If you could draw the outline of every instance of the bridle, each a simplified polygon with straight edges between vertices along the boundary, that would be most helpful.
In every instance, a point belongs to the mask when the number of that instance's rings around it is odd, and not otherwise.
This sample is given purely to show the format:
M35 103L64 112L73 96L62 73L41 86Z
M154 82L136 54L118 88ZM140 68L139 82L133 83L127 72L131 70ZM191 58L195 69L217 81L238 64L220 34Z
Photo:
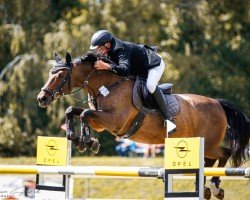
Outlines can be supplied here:
M75 65L71 62L72 63L59 64L55 66L51 69L51 73L54 74L61 70L67 70L68 72L65 77L61 80L60 84L53 90L49 89L48 87L46 88L43 87L41 90L51 95L52 99L58 98L61 95L59 95L62 90L64 85L68 82L68 87L70 91L71 81L71 77L73 69L73 65ZM68 93L68 95L71 94L78 92L80 90L85 88L88 84L88 82L91 76L96 69L94 68L88 75L86 78L86 79L82 85L81 84L80 88L75 91Z
M66 82L68 81L68 86L70 89L70 84L72 69L70 69L66 75L61 81L59 85L53 90L52 90L48 88L42 88L41 90L47 93L52 96L52 99L59 97L59 94L61 91ZM53 71L52 74L54 74ZM57 73L59 70L58 68L58 70Z

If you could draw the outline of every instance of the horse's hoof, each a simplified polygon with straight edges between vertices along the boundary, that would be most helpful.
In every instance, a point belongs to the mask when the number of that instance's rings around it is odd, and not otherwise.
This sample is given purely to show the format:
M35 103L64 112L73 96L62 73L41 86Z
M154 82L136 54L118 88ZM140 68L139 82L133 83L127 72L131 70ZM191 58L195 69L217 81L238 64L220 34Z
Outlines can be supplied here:
M219 188L219 192L215 197L221 200L224 199L224 190L221 188Z
M88 148L95 154L97 154L98 153L100 148L100 144L98 140L99 139L91 138L89 142L87 144Z
M68 131L67 134L67 139L69 140L73 140L77 138L77 136L74 132L70 131Z
M208 200L211 199L211 192L210 188L209 188L205 186L204 187L204 199Z
M79 143L77 146L77 148L81 154L82 153L85 152L87 148L86 143L80 142Z

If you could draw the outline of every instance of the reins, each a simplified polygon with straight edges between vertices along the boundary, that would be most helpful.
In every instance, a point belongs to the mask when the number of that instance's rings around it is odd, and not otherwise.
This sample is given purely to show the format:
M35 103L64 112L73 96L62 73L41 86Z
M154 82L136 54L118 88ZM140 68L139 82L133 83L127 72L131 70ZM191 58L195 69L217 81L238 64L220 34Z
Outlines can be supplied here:
M70 89L70 79L72 71L72 68L70 71L69 69L67 75L63 78L61 82L55 89L51 91L51 90L47 88L43 88L40 90L44 91L52 96L52 98L57 98L57 96L55 95L59 94L59 93L62 89L64 85L67 81L68 79L68 84Z
M89 74L83 84L76 90L69 93L68 95L76 93L85 88L88 84L90 78L92 74L96 69L94 68Z

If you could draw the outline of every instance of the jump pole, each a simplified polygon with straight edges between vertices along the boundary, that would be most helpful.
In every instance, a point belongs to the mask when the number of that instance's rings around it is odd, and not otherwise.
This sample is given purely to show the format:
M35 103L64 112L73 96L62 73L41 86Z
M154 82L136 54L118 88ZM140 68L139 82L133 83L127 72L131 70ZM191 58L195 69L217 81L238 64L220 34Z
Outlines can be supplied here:
M58 175L74 175L93 176L93 177L97 176L126 177L149 177L154 178L163 179L165 168L139 167L126 167L104 166L48 166L26 165L0 165L0 174L38 174L51 175L49 174ZM246 178L250 178L250 167L246 168L204 168L204 176L241 176ZM194 174L188 174L182 173L189 176Z

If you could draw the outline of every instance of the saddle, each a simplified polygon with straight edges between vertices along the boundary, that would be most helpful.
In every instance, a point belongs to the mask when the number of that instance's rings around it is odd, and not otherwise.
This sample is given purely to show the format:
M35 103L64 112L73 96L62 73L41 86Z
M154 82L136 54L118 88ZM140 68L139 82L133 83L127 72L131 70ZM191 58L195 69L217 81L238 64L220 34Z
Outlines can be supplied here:
M148 90L146 86L146 82L145 80L138 77L137 77L134 85L133 92L133 102L137 109L142 110L140 109L147 110L147 112L159 112L160 108L158 106L154 97ZM169 83L165 83L158 86L162 91L165 97L165 103L167 106L168 112L173 118L179 111L179 105L175 95L172 95L172 90L173 84Z

